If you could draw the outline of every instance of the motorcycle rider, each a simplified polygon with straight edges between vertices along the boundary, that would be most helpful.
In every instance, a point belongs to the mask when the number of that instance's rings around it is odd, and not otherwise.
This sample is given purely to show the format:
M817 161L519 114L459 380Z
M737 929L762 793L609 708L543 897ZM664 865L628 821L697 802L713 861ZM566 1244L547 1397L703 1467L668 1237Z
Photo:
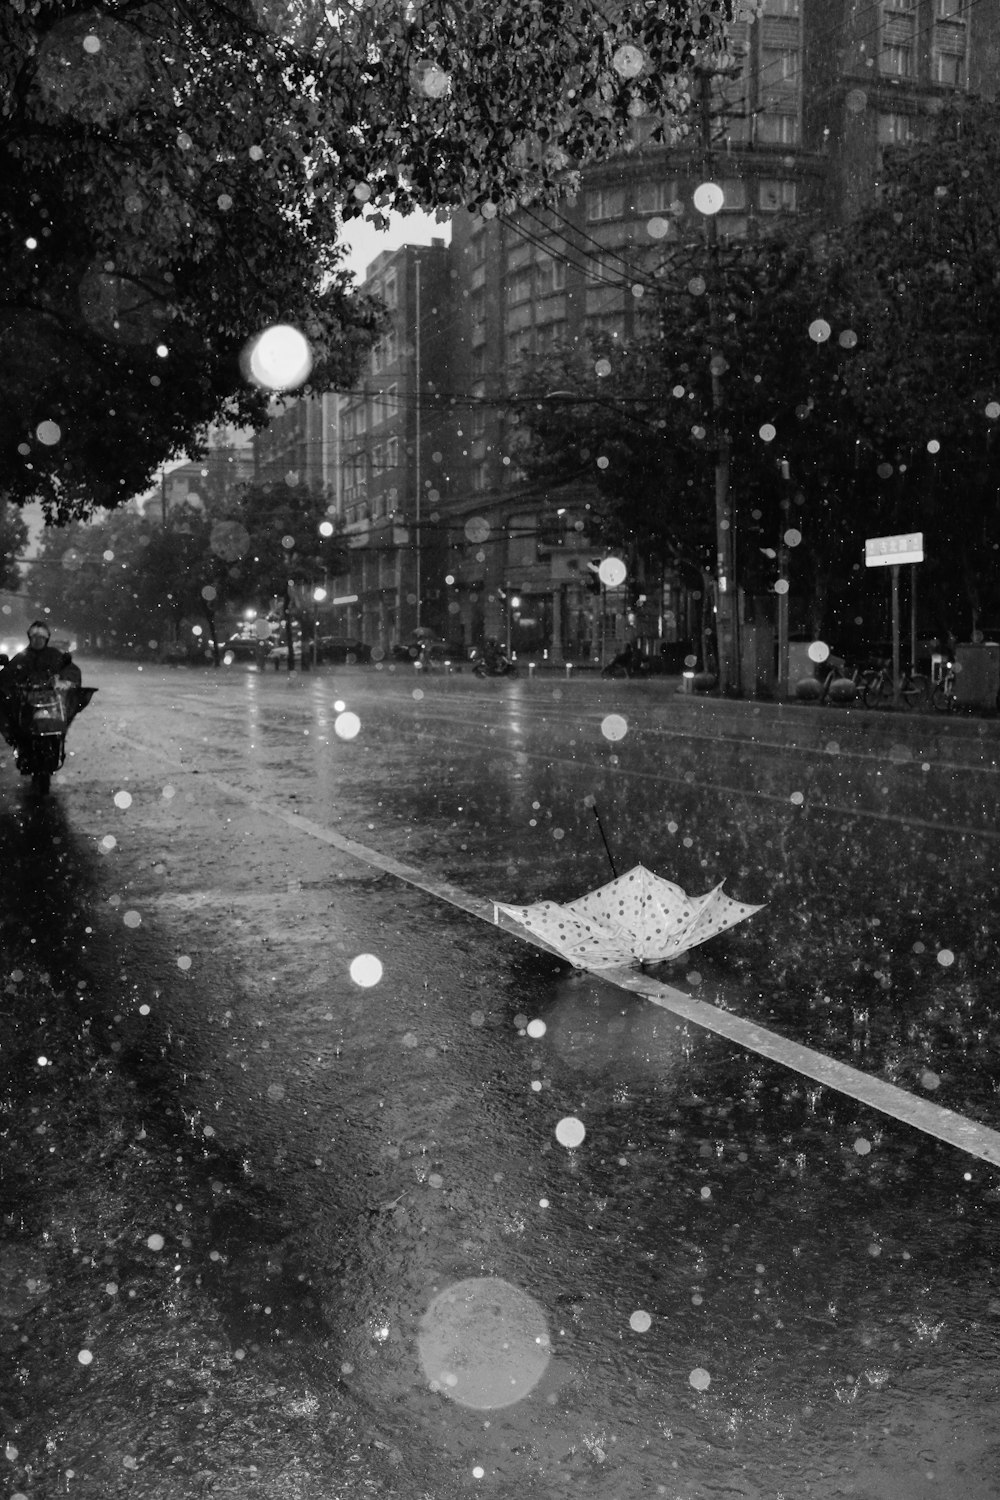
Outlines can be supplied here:
M67 725L77 712L78 700L75 691L82 683L82 674L69 653L50 645L51 631L45 620L35 620L28 627L28 646L8 661L0 671L0 732L8 743L12 743L17 688L29 686L46 686L53 678L69 686L66 695Z
M483 651L483 659L488 671L495 673L501 672L506 664L506 657L495 638L490 637L484 642Z

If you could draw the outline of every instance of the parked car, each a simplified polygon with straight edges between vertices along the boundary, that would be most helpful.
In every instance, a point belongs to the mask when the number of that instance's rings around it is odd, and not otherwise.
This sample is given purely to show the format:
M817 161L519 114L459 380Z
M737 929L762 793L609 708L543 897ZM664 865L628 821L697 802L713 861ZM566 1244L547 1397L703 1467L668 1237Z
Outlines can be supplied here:
M428 638L397 644L392 649L392 655L395 660L408 663L429 662L431 667L446 668L453 671L460 671L463 665L468 659L468 652L465 646L459 643L446 641L442 638Z
M317 639L317 660L321 662L355 664L366 664L372 662L372 648L357 639L328 636L322 636ZM311 642L307 647L311 651Z
M275 643L274 638L270 637L263 640L253 636L236 635L232 637L225 643L224 654L230 654L235 661L256 661L262 651L266 654L271 645Z

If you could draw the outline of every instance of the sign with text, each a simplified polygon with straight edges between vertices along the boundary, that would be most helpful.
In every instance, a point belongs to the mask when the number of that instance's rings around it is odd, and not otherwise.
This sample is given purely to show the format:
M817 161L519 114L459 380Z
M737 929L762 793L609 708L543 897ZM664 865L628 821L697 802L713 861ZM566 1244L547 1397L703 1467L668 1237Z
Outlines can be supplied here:
M919 563L923 560L923 533L910 533L891 536L865 539L865 564L869 567Z

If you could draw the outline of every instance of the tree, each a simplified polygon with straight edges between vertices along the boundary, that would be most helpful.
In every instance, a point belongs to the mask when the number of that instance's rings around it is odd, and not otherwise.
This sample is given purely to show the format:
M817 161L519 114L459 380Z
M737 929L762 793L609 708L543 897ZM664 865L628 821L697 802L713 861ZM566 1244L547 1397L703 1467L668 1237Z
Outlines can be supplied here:
M386 210L471 204L488 216L565 182L567 172L623 143L635 109L659 114L668 130L687 106L686 72L696 52L720 52L731 13L759 9L756 0L686 0L640 7L614 0L599 11L577 0L503 0L484 7L461 0L384 0L332 7L308 0L110 0L88 7L75 0L12 0L0 10L0 347L6 436L0 445L0 492L19 503L38 496L53 520L79 519L143 490L161 461L183 450L196 454L207 425L218 418L260 426L267 419L263 393L239 373L247 341L276 320L299 324L311 342L315 363L305 390L345 383L379 326L376 306L351 294L337 243L342 219L363 213L378 222Z
M21 586L22 577L17 561L28 541L28 527L15 507L6 502L0 501L0 589L15 591Z
M862 350L846 382L871 458L865 478L889 531L924 531L927 562L921 568L923 596L934 599L939 623L975 629L981 617L1000 625L1000 520L996 500L1000 477L1000 462L995 433L1000 414L1000 378L995 357L1000 327L1000 227L995 187L1000 171L1000 108L984 101L964 101L939 115L931 139L886 157L880 202L831 240L830 253L855 319Z
M530 478L548 482L588 477L600 498L597 511L602 539L640 556L656 574L666 563L701 581L706 598L716 572L715 434L722 425L729 439L729 501L738 537L736 576L752 600L771 593L776 579L775 559L785 533L799 533L808 556L812 623L819 629L833 578L843 572L853 526L862 527L856 430L843 382L857 340L834 332L823 313L840 294L824 247L807 228L759 240L736 240L712 249L695 240L669 252L646 288L652 311L631 343L598 342L569 348L526 369L517 405L528 440L519 460Z

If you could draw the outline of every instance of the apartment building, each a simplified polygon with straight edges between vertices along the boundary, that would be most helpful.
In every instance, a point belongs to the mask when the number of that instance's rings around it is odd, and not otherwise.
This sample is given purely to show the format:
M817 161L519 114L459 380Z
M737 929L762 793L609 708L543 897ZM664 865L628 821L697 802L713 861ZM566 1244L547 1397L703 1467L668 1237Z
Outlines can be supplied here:
M708 179L722 188L723 202L714 224L719 237L761 235L787 214L816 213L833 222L850 217L876 196L885 154L926 136L944 101L971 92L992 97L1000 61L1000 16L996 7L965 0L767 0L762 18L733 28L730 66L694 83L708 95L686 138L659 144L653 121L637 119L629 151L585 171L578 193L551 210L526 209L511 218L458 214L453 224L455 335L452 354L455 390L465 391L471 440L453 487L452 512L471 534L450 558L466 634L475 641L484 633L505 637L519 650L558 661L606 656L626 634L640 634L650 646L682 647L695 631L696 609L677 577L645 581L639 606L635 589L595 594L586 516L594 494L581 484L551 491L527 485L517 466L517 432L507 424L504 402L517 388L520 362L567 342L607 339L627 341L648 316L643 283L670 248L699 242L706 229L692 202L695 186Z

